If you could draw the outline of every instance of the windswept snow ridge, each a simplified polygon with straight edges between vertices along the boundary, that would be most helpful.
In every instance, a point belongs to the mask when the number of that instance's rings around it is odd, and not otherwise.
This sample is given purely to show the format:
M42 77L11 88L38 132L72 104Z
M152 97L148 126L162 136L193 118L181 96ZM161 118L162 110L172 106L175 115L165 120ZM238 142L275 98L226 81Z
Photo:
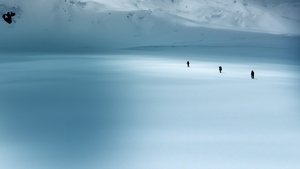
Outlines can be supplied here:
M172 16L171 21L176 21L189 26L200 26L227 29L273 33L282 34L299 33L298 30L295 26L299 26L299 20L297 19L299 11L299 1L273 1L237 0L213 0L209 1L205 0L161 0L157 1L147 0L126 0L118 1L114 0L110 1L102 0L97 0L92 4L102 6L102 9L108 9L116 11L126 11L149 10L159 15L170 15ZM88 3L91 1L84 1ZM160 16L165 17L167 16Z

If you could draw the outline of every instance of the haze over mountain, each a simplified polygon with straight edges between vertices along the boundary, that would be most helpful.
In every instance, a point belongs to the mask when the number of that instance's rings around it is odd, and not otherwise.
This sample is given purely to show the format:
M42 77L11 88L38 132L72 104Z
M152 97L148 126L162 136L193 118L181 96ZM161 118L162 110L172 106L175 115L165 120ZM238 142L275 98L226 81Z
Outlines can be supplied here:
M0 42L2 50L11 50L10 47L13 46L21 50L51 50L68 49L72 50L76 48L91 50L98 49L117 49L137 46L158 45L168 45L181 44L190 45L190 42L197 43L201 41L210 42L214 42L221 39L244 38L249 37L248 32L282 35L300 35L300 22L298 15L300 8L300 2L295 0L212 0L109 0L56 0L52 1L42 0L12 0L14 1L0 0L0 9L1 13L11 10L17 13L13 25L8 25L2 20L0 25L1 35L5 40Z

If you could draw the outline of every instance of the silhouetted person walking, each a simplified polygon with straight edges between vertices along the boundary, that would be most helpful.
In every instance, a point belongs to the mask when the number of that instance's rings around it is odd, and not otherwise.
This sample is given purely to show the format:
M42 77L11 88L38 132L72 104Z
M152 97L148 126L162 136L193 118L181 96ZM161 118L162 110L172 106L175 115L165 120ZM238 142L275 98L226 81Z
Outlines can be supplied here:
M219 72L222 73L222 66L219 66Z
M251 72L251 78L254 79L255 77L254 76L255 74L253 70Z
M187 61L187 67L190 67L190 63L191 62Z
M7 13L2 15L2 18L9 24L13 23L12 22L12 17L15 16L15 13L11 12L7 12Z

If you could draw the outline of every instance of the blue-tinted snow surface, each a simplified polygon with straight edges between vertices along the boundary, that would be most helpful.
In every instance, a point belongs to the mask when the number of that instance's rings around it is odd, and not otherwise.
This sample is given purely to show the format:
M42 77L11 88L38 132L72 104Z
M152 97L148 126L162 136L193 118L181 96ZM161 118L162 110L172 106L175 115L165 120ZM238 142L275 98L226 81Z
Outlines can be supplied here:
M113 169L180 169L185 168L242 169L294 169L299 167L300 149L299 65L296 59L291 65L286 59L271 61L255 59L251 61L250 56L238 60L215 56L211 58L197 52L188 56L177 52L173 53L157 50L153 52L140 50L136 52L125 51L121 54L60 55L56 54L1 54L0 79L0 168L11 169L77 169L96 169L100 168ZM250 72L253 68L257 76L254 80L250 79ZM223 74L218 73L218 65L223 65ZM190 60L191 68L186 67L186 60Z

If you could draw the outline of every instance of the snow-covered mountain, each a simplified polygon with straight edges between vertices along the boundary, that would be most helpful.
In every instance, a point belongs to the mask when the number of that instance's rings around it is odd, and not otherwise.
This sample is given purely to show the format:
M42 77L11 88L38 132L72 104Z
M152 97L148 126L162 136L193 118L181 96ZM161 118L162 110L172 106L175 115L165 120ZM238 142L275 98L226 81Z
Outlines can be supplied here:
M110 1L102 0L97 0L95 1L84 1L86 6L93 7L98 6L98 10L129 11L147 10L161 17L168 18L168 21L172 21L190 26L198 26L238 30L285 34L294 34L298 33L299 23L298 14L300 3L299 1L287 1L277 0L273 1L265 0L207 0L155 0L157 1L149 0L124 0L120 1L114 0Z
M124 48L137 46L158 45L167 45L182 44L189 45L201 42L226 41L237 38L245 38L249 37L248 32L252 32L250 36L253 36L253 32L269 34L300 35L300 21L298 15L300 7L300 2L295 0L225 0L136 0L55 0L51 1L43 0L29 0L25 1L19 0L0 0L0 8L1 14L11 10L17 13L13 25L8 25L2 20L0 25L2 41L0 43L2 50L22 49L31 50L58 48L73 50L75 48L93 49Z

